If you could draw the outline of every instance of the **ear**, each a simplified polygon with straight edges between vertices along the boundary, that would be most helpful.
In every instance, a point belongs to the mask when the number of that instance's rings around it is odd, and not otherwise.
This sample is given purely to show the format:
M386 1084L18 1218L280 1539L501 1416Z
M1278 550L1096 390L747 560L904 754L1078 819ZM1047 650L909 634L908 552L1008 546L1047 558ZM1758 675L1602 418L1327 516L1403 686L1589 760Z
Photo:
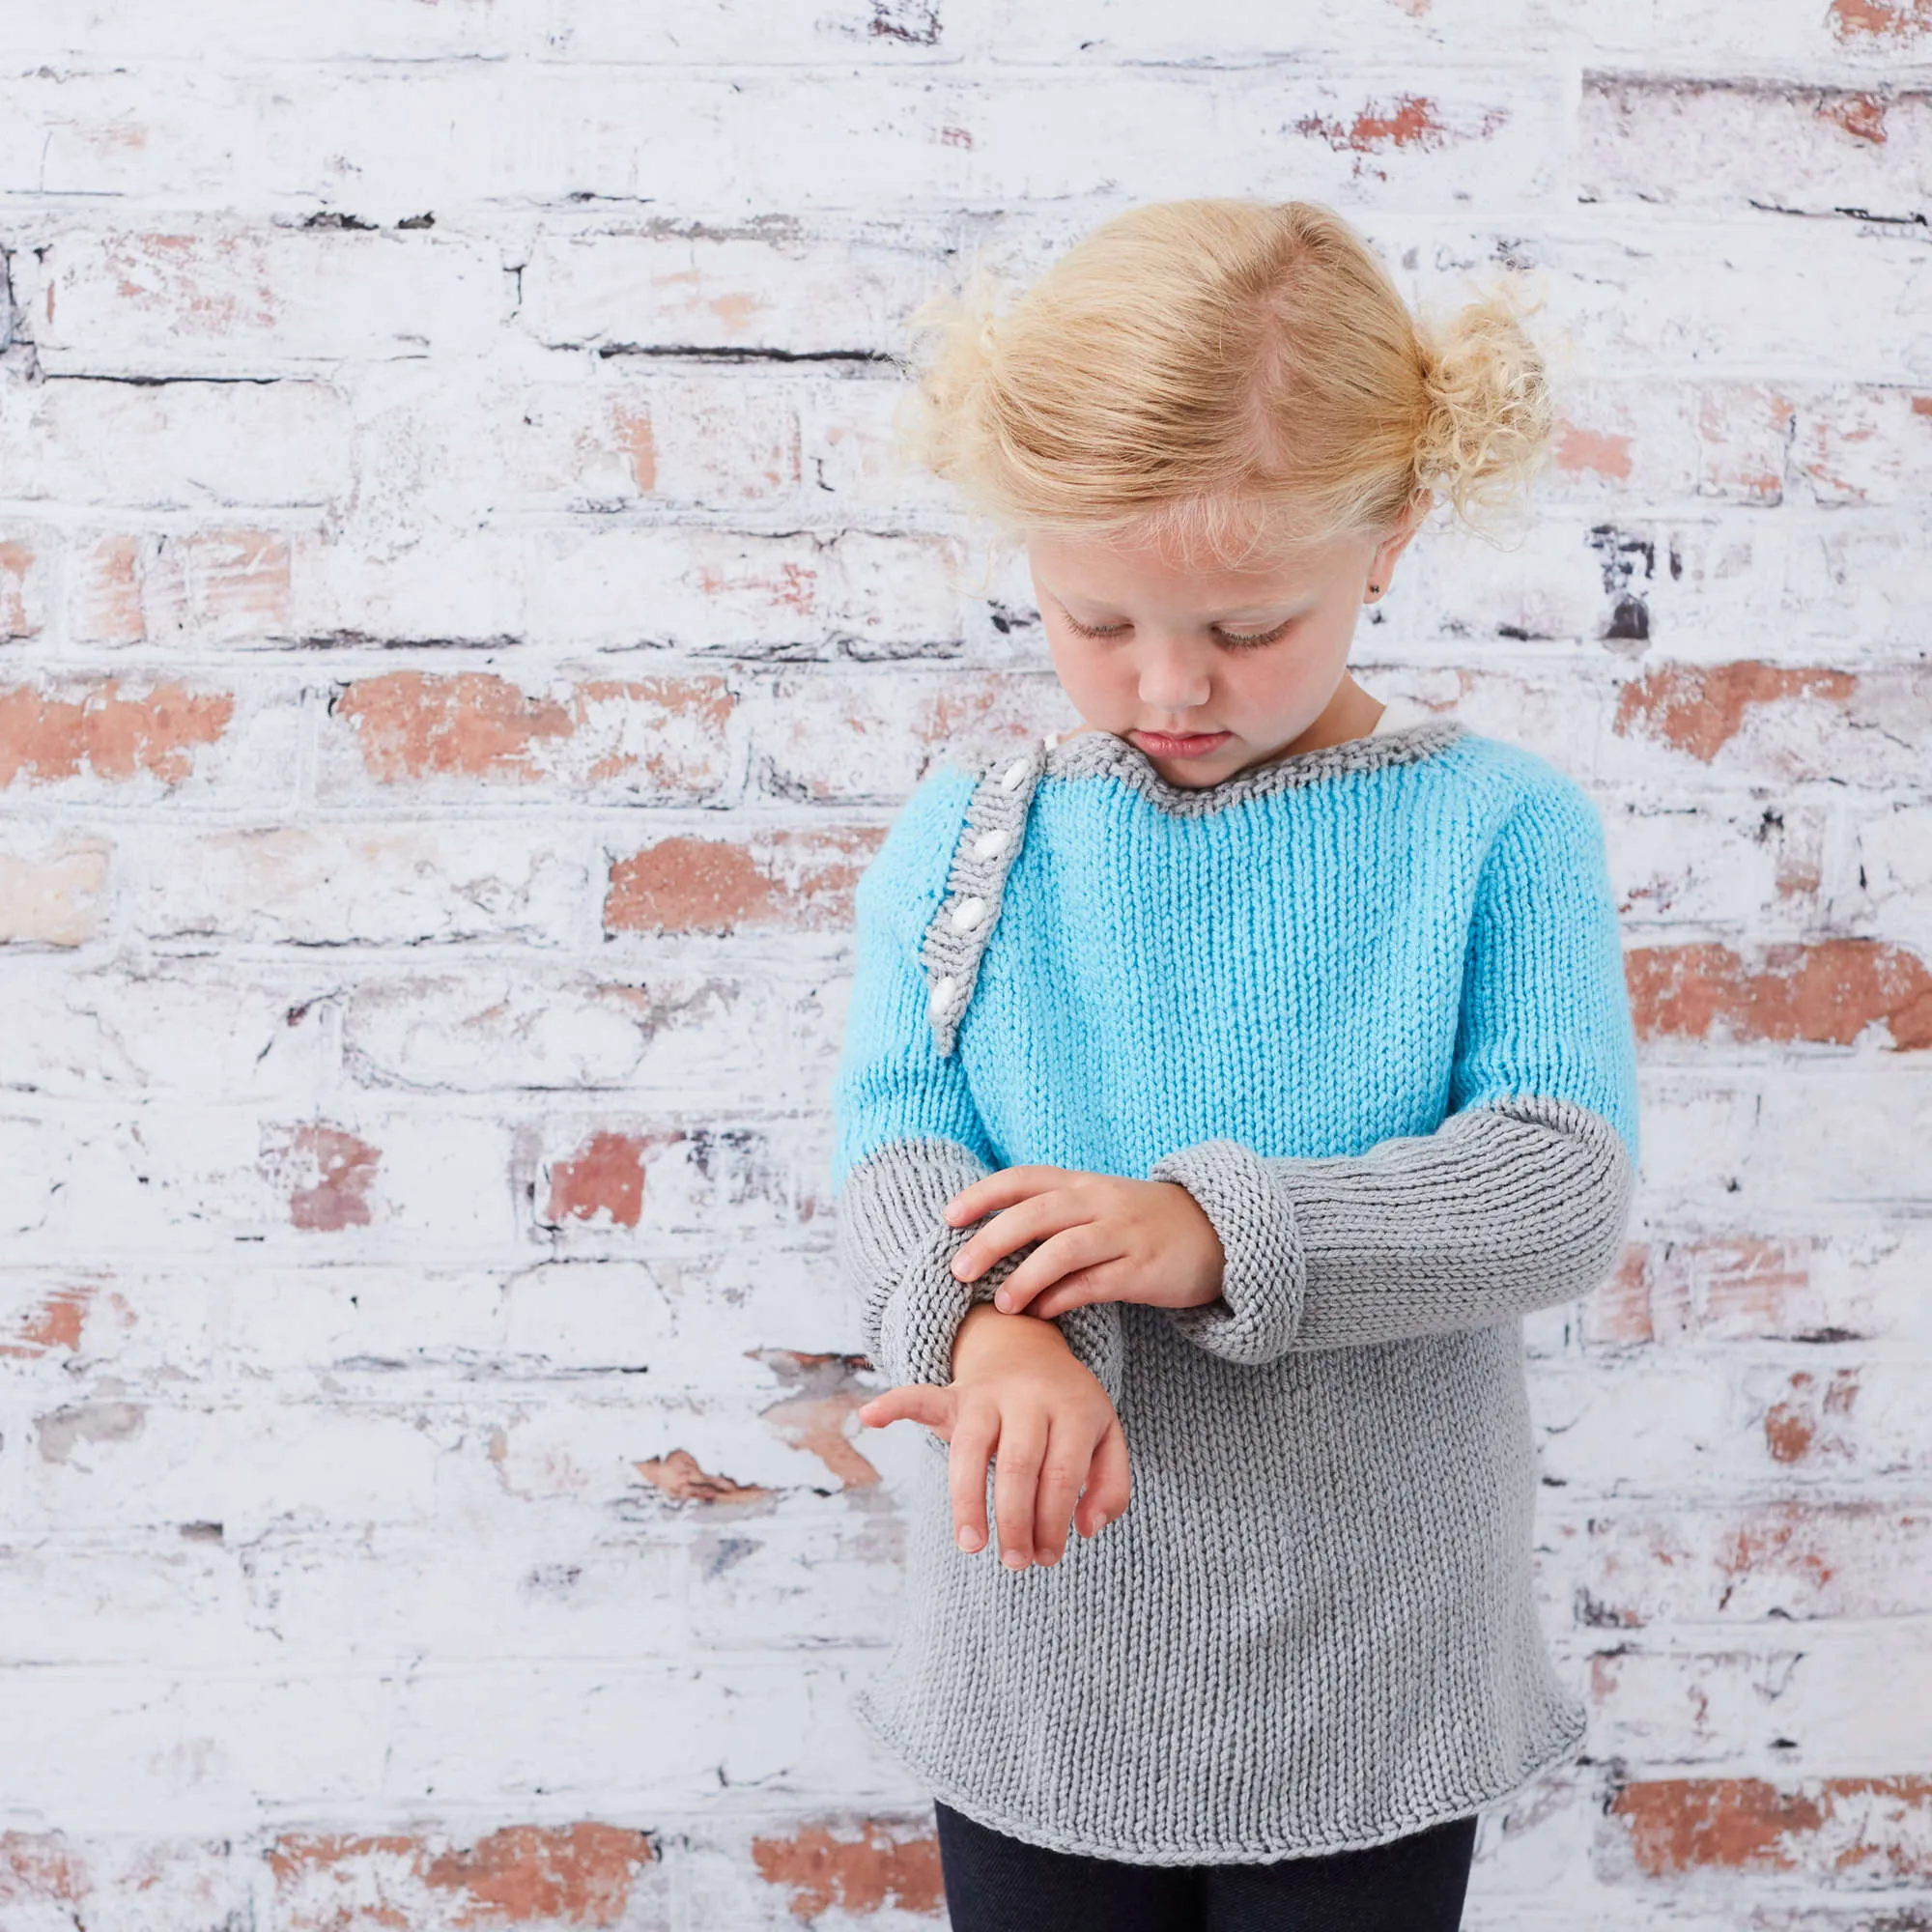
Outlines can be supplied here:
M1411 499L1403 525L1376 550L1370 580L1387 589L1397 560L1419 529L1428 513L1432 501L1428 493L1420 492Z

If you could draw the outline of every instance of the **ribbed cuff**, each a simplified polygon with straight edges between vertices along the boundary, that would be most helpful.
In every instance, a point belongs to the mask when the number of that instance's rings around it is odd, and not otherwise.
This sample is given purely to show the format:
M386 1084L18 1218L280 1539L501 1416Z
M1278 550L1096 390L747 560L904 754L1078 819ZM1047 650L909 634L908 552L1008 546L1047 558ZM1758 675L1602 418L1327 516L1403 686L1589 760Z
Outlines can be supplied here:
M1148 1173L1151 1180L1179 1182L1192 1195L1215 1230L1224 1251L1223 1293L1214 1303L1162 1310L1180 1333L1210 1352L1236 1363L1256 1364L1277 1357L1293 1345L1300 1323L1306 1284L1305 1257L1293 1205L1261 1157L1237 1142L1218 1138L1175 1151L1157 1160Z
M952 1378L952 1351L958 1327L972 1305L992 1300L999 1286L1036 1248L1034 1241L1000 1259L970 1284L952 1273L951 1262L991 1214L962 1227L948 1226L942 1214L947 1200L990 1171L969 1151L955 1142L934 1139L890 1143L857 1165L847 1178L838 1205L840 1252L867 1307L876 1310L875 1368L894 1384L949 1384ZM1119 1403L1125 1350L1118 1303L1079 1306L1052 1319L1059 1326L1072 1353L1100 1382L1111 1402Z

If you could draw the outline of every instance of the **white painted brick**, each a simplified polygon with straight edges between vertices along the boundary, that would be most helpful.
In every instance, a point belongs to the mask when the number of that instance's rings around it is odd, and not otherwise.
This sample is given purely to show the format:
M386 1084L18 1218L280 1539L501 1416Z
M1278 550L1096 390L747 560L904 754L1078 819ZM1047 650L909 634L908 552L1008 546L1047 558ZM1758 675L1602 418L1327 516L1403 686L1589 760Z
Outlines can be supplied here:
M38 351L51 380L37 389L0 382L0 464L8 497L148 511L322 505L349 490L351 424L344 395L324 382L305 380L257 383L195 380L140 384L89 379L96 371L69 373L57 342ZM178 367L175 332L163 323L154 329L163 353L155 359ZM106 336L99 317L77 322L79 340L95 344ZM232 366L219 349L208 359L211 372Z
M594 882L589 856L548 833L517 831L497 823L321 823L153 838L143 856L143 882L129 897L129 915L140 932L156 939L299 945L432 945L489 938L551 947L565 945L580 929Z
M1926 975L1924 536L1932 438L1923 230L1932 26L1909 0L1748 9L1727 0L1381 0L1354 9L701 0L266 10L236 0L15 0L0 36L0 1916L8 1931L179 1932L490 1917L587 1819L657 1844L611 1920L634 1932L937 1920L929 1791L857 1727L849 1700L899 1626L912 1430L861 1431L853 1410L880 1385L833 1251L830 1093L851 988L850 881L914 784L955 743L1069 726L1020 555L995 563L947 488L897 467L891 425L909 314L976 254L1022 281L1109 213L1170 193L1315 197L1358 224L1409 299L1445 314L1506 263L1539 285L1560 432L1520 540L1492 548L1438 520L1355 638L1360 680L1543 753L1600 805L1638 1014L1644 1156L1637 1213L1610 1281L1525 1324L1540 1464L1536 1588L1562 1672L1591 1702L1587 1757L1485 1815L1466 1919L1484 1932L1870 1932L1873 1910L1922 1916L1928 1438L1918 1393L1932 1327L1919 1061ZM769 869L773 901L709 925L634 860L685 839ZM1621 1792L1669 1824L1676 1868L1641 1870ZM471 1877L507 1860L501 1895L428 1884L433 1844ZM1709 1803L1768 1833L1755 1866Z
M162 231L65 233L24 264L16 287L43 370L50 375L270 375L348 356L369 361L434 355L460 356L481 349L513 311L514 283L494 251L476 240L418 231L399 232L219 226L191 221Z

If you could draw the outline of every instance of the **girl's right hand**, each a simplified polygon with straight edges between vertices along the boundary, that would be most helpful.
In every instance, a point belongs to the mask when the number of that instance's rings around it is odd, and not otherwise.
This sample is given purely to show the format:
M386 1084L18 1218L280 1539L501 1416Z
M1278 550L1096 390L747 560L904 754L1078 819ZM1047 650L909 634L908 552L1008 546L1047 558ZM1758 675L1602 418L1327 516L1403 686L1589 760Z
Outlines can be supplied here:
M1034 1560L1052 1566L1064 1553L1069 1520L1089 1540L1125 1509L1130 1496L1129 1462L1123 1431L1103 1387L1070 1350L1056 1322L1025 1313L1007 1314L981 1302L969 1309L955 1336L952 1383L905 1385L885 1391L857 1409L863 1426L879 1428L902 1418L922 1422L950 1443L949 1480L956 1540L964 1549L978 1550L986 1543L986 1472L989 1459L994 1466L994 1516L1003 1561L1016 1572Z

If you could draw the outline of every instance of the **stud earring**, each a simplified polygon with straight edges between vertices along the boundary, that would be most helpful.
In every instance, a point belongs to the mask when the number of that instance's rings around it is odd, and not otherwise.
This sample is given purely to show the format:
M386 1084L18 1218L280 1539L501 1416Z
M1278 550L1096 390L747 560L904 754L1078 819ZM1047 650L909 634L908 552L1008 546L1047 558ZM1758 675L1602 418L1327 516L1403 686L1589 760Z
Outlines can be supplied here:
M1381 587L1379 584L1371 582L1368 587L1372 594L1379 596Z

